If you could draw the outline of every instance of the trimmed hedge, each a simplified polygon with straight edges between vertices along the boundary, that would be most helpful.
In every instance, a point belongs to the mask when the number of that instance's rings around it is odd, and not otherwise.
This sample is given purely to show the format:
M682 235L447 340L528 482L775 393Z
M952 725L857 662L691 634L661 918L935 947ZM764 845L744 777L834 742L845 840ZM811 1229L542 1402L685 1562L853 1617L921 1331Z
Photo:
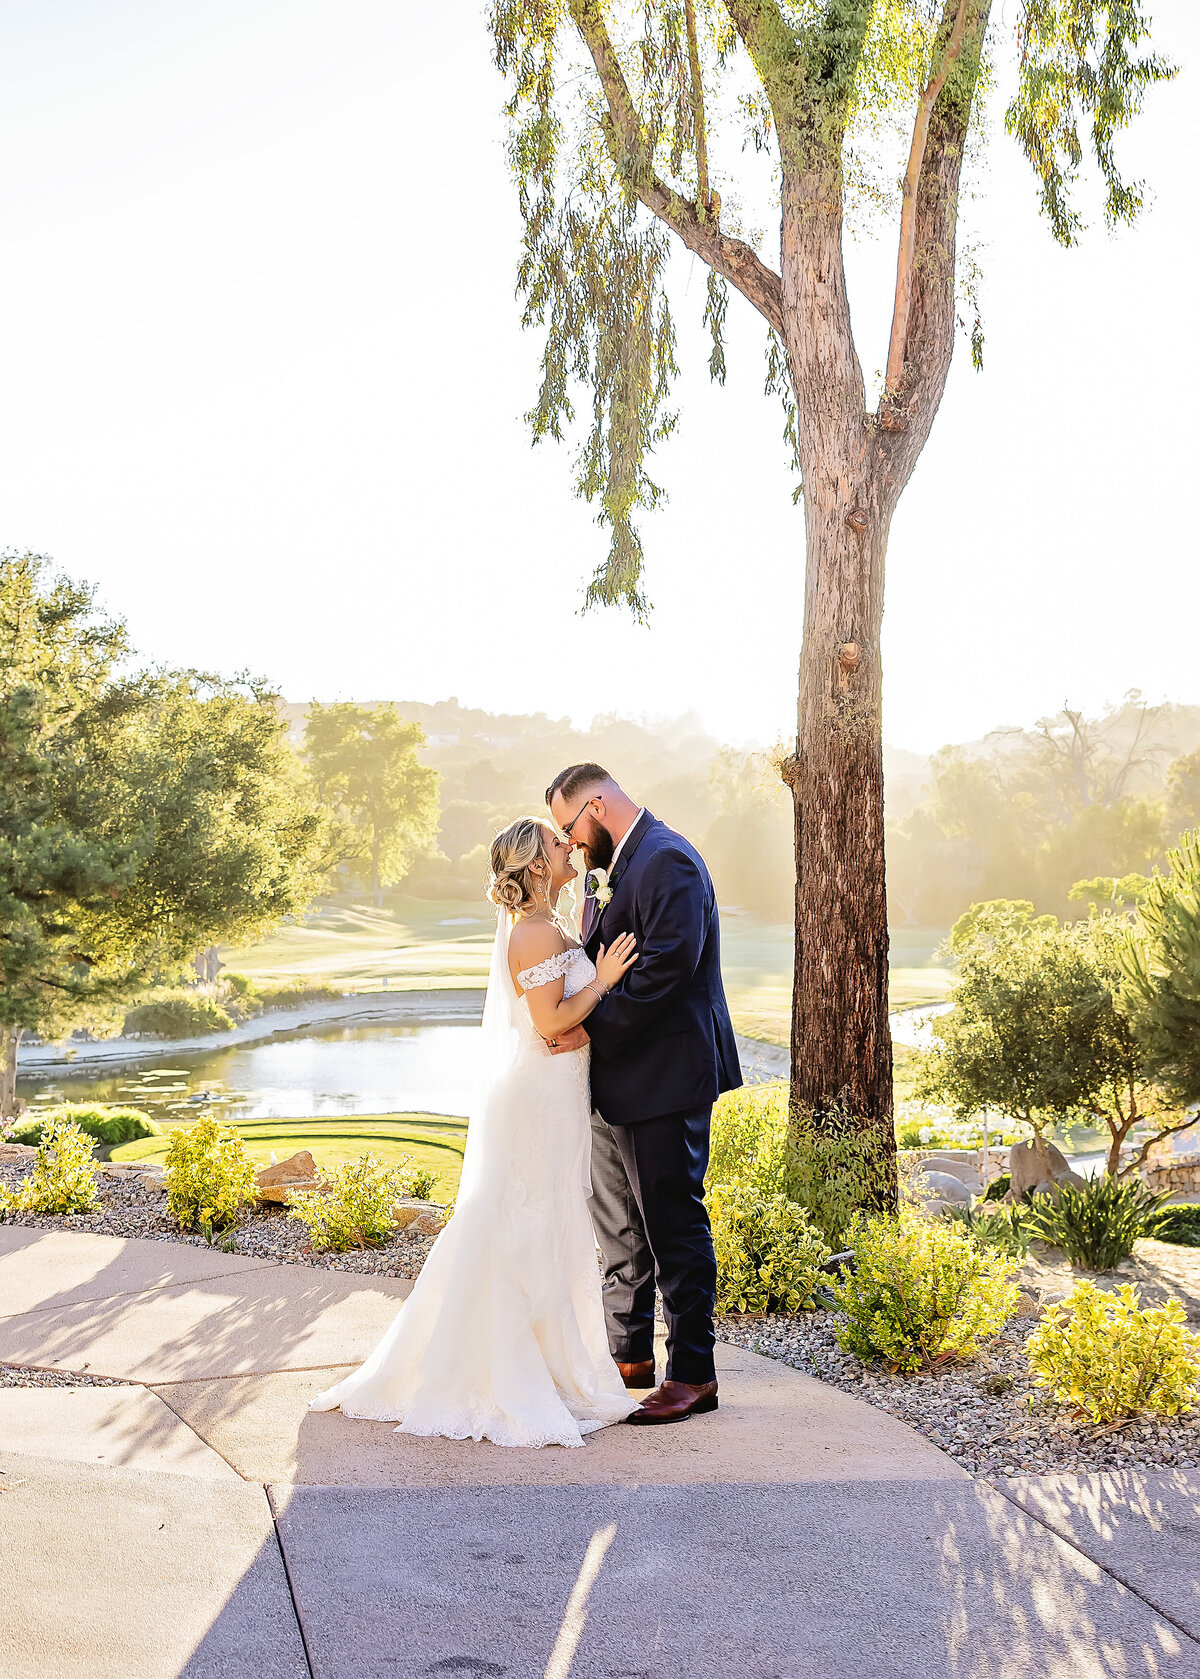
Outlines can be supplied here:
M172 1039L179 1039L232 1030L236 1024L228 1012L210 998L196 993L183 991L173 994L166 994L139 1004L126 1013L122 1035L144 1035Z
M67 1102L17 1123L10 1134L11 1141L29 1146L40 1146L48 1126L57 1121L72 1123L93 1140L107 1146L114 1146L159 1134L159 1127L143 1112L132 1107L108 1106L101 1104L74 1104Z

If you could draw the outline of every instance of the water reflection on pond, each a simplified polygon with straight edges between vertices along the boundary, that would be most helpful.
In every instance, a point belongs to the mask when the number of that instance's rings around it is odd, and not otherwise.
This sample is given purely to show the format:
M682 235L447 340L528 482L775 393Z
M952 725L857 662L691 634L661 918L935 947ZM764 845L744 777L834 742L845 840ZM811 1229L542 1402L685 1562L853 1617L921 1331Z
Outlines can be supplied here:
M111 1070L33 1075L19 1082L20 1094L35 1106L66 1100L128 1104L140 1108L161 1123L191 1123L204 1112L223 1120L421 1112L466 1115L477 1069L479 1030L474 1021L420 1024L387 1023L319 1028L299 1035L184 1056Z

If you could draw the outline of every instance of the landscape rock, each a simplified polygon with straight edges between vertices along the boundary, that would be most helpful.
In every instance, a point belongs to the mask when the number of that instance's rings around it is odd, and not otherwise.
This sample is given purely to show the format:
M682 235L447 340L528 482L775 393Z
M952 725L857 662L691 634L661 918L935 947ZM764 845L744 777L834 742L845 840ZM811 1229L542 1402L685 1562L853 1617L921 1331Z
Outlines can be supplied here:
M301 1150L284 1160L264 1167L256 1173L256 1181L260 1186L287 1185L311 1182L317 1175L316 1163L310 1151Z
M31 1146L13 1143L0 1143L0 1162L23 1162L34 1158L37 1152L36 1148Z
M948 1172L923 1169L917 1175L914 1182L915 1192L924 1199L936 1198L950 1204L966 1205L970 1203L972 1191L958 1177Z
M110 1162L98 1167L99 1178L135 1184L146 1193L153 1195L166 1195L165 1173L163 1168L151 1163L125 1162Z
M400 1231L408 1231L413 1234L437 1234L444 1226L443 1208L437 1203L406 1198L394 1206L393 1213L395 1228Z
M300 1150L282 1161L267 1166L256 1173L260 1201L287 1205L292 1193L299 1190L319 1189L323 1186L317 1175L316 1163L310 1151Z
M1043 1138L1036 1135L1033 1139L1016 1144L1011 1149L1009 1166L1011 1178L1008 1200L1020 1202L1026 1194L1047 1194L1056 1201L1062 1187L1086 1188L1086 1180L1072 1169L1062 1152Z
M983 1193L983 1185L978 1173L965 1161L943 1157L931 1156L924 1162L921 1169L922 1175L928 1176L930 1171L955 1177L965 1186L972 1195L979 1195Z

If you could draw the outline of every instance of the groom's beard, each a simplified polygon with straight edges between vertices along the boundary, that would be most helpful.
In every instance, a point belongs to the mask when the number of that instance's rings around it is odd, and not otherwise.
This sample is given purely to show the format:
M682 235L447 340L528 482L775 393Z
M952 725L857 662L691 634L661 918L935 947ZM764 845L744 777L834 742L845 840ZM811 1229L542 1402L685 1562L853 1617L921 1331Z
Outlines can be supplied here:
M588 870L607 869L611 864L614 851L614 843L611 836L606 829L597 827L595 837L591 843L582 845L582 849Z

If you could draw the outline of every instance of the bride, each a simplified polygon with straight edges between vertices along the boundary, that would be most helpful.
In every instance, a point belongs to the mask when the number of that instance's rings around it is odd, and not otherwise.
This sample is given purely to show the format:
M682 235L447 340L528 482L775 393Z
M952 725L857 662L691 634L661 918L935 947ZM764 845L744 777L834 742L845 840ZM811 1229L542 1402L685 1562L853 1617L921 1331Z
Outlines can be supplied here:
M358 1370L312 1401L312 1410L341 1409L346 1416L397 1421L397 1433L490 1441L504 1446L582 1445L585 1434L622 1419L637 1409L608 1350L596 1249L589 1212L590 1108L588 1049L551 1056L545 1042L581 1023L636 960L633 938L623 934L592 963L555 915L559 893L576 875L569 846L546 822L526 817L511 824L491 843L489 896L499 909L483 1022L483 1057L479 1092L471 1113L460 1189L453 1217L436 1242L408 1299L378 1347Z

